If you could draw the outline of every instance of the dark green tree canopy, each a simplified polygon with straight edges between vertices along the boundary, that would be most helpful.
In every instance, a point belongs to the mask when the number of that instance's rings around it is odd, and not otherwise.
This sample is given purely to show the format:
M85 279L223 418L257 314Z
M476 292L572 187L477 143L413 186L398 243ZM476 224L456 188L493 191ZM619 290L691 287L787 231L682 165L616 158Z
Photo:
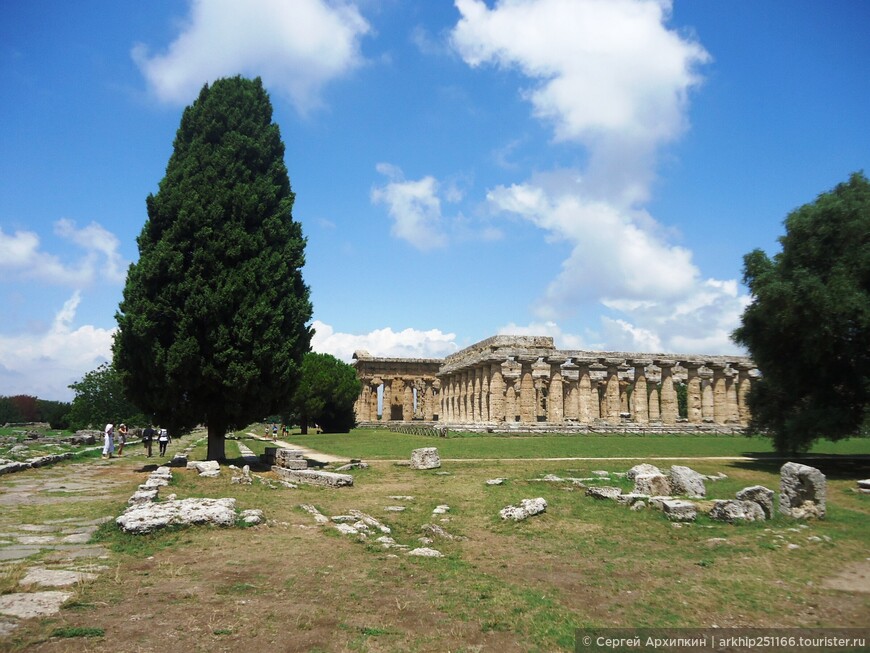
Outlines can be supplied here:
M102 428L107 423L118 420L131 426L141 426L147 424L148 418L128 400L119 375L112 364L104 363L96 369L85 374L81 380L68 386L76 393L66 418L73 428Z
M771 259L759 249L744 256L744 278L753 300L742 315L742 325L734 332L734 340L748 349L763 375L752 387L749 400L755 427L770 432L779 451L803 451L819 438L838 439L870 432L870 183L862 173L856 173L846 182L792 213L785 219L786 234L779 239L783 250Z
M293 397L292 410L300 418L304 433L310 423L317 423L325 432L336 433L349 431L355 424L354 404L361 390L361 384L354 368L331 355L313 352L309 352L304 356L300 381Z
M225 430L244 425L286 406L293 392L303 354L310 349L312 305L302 275L305 241L292 213L294 199L284 161L284 148L278 126L272 122L272 107L261 81L234 77L205 85L196 101L184 111L167 168L157 194L147 197L148 218L138 239L140 258L130 269L117 317L119 328L114 347L115 364L132 399L161 423L180 431L205 422L209 429L209 458L222 458Z

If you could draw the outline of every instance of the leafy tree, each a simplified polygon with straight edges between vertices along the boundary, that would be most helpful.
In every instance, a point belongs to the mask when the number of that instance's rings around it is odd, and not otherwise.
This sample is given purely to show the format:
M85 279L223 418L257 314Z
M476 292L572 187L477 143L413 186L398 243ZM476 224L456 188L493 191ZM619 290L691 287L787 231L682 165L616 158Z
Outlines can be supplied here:
M69 424L67 416L71 408L71 403L65 402L37 399L37 405L39 416L39 421L48 422L52 429L63 429L68 428Z
M0 425L10 423L20 422L24 421L11 397L5 396L0 396Z
M147 198L148 218L138 239L140 260L131 266L117 317L119 328L114 345L115 363L131 399L172 431L182 431L204 422L208 428L208 459L224 459L225 432L277 411L290 401L303 354L309 350L312 331L307 325L313 311L302 275L305 242L300 224L292 219L293 199L278 126L272 122L272 107L261 81L234 77L204 86L197 100L184 111L164 177L156 194Z
M28 395L16 395L9 398L14 406L22 422L34 422L39 421L39 411L36 397Z
M747 347L763 375L752 387L748 401L756 428L770 432L777 451L804 451L819 437L834 440L870 432L870 183L862 173L854 173L849 180L789 214L785 220L786 234L779 239L783 250L771 259L759 249L744 256L744 280L751 292L753 300L742 315L742 324L733 334L734 341Z
M147 423L148 419L127 398L118 373L110 363L105 363L88 373L79 381L68 386L76 393L66 418L71 428L102 428L104 424L120 420L131 425L139 425Z
M354 403L361 390L361 384L353 367L328 354L309 352L303 358L299 384L293 397L292 406L293 412L299 416L303 433L307 433L307 428L310 423L317 423L324 431L333 433L348 432L355 424Z

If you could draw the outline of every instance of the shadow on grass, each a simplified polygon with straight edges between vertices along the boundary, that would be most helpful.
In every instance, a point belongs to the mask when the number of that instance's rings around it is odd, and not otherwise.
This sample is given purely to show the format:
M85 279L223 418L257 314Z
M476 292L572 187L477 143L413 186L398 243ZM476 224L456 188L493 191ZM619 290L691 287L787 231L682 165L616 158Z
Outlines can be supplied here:
M785 462L797 462L817 468L830 480L857 480L870 477L870 455L828 454L818 454L785 456L773 453L758 453L749 452L741 454L754 460L738 461L733 461L732 466L743 469L777 474Z

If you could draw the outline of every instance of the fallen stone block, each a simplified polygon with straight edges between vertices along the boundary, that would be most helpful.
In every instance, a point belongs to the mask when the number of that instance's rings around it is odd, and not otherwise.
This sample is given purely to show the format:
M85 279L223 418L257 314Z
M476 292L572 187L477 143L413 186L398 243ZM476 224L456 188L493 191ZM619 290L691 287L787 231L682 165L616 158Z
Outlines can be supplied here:
M130 507L115 521L124 531L138 534L147 533L171 525L184 525L209 524L219 526L233 526L236 520L235 499L231 498L211 499L210 498L174 500Z
M773 515L774 503L774 491L758 484L742 489L736 493L736 499L744 501L752 501L758 504L764 512L765 519L771 519Z
M780 502L779 512L797 519L816 518L821 519L825 517L826 509L826 478L822 472L816 468L798 463L788 462L781 467Z
M412 550L408 551L406 555L411 556L421 557L438 558L443 557L443 554L436 550L431 548L425 547L420 547Z
M467 539L466 537L452 535L439 525L433 524L424 524L421 528L421 530L427 538L439 538L454 541L463 541Z
M617 502L623 505L633 506L635 504L639 502L644 502L650 499L649 495L632 493L622 494L616 497L615 498Z
M264 522L264 514L262 510L256 509L249 509L241 512L239 518L245 523L251 525L257 525Z
M220 471L220 466L218 462L209 460L210 461L189 461L186 465L186 469L193 469L201 474L208 471Z
M709 514L710 519L732 523L738 521L765 521L765 514L761 506L756 501L734 499L736 500L716 500Z
M411 454L411 468L419 470L433 469L441 467L441 460L437 448L433 447L427 447L413 450Z
M369 527L376 528L385 534L391 534L391 528L383 524L375 518L356 509L349 510L349 514L357 519L365 525Z
M662 502L662 508L665 515L670 521L677 522L690 522L695 521L697 514L696 506L692 502L681 500L667 500Z
M302 469L296 470L283 468L276 465L271 470L286 481L302 483L326 487L348 487L353 485L353 476L346 474L306 469Z
M635 485L632 493L639 494L646 494L652 496L672 495L672 489L670 479L662 474L641 474L634 477Z
M319 524L329 523L330 520L320 512L317 508L310 504L300 504L299 507L314 517L315 521ZM335 521L339 521L337 518Z
M630 468L626 474L627 480L635 480L637 476L642 475L652 475L650 474L662 475L662 471L654 465L646 463L643 463Z
M588 486L585 493L588 496L598 499L609 499L614 500L622 494L621 488L612 486Z
M296 449L280 448L275 451L275 465L287 469L306 469L308 464L304 457L304 451Z
M505 482L506 478L498 477L500 478L489 479L485 481L485 485L492 486L501 485Z
M7 594L0 596L0 614L25 619L50 616L59 612L63 603L73 596L73 592L52 590L48 591Z
M532 499L522 499L519 506L510 505L506 507L499 512L500 517L505 520L510 519L516 521L524 520L531 516L539 514L546 511L547 503L545 498L540 497Z
M155 487L147 487L141 486L128 500L128 505L139 505L153 502L158 497L158 489Z
M660 495L658 496L651 496L649 500L649 505L653 508L659 510L664 510L663 505L665 501L673 500L673 497L666 495Z
M672 494L686 496L696 498L702 498L706 496L706 490L703 476L689 467L676 465L671 467L669 476Z

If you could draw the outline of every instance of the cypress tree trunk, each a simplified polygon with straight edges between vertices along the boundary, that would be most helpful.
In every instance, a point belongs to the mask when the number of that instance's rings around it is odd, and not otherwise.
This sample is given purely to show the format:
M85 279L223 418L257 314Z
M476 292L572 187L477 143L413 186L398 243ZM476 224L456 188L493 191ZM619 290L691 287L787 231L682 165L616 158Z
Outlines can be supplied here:
M226 426L221 424L210 421L208 427L207 460L222 461L226 459L225 454Z

